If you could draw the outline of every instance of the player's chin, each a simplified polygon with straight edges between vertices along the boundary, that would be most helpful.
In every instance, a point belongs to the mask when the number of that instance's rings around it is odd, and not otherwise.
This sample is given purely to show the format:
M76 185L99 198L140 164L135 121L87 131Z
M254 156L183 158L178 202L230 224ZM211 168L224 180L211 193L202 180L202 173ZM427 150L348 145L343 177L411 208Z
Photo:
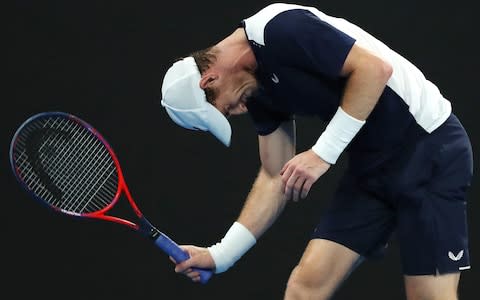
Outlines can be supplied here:
M248 113L248 110L244 109L246 110L237 111L239 112L232 113L232 115L239 116L240 116L244 115Z

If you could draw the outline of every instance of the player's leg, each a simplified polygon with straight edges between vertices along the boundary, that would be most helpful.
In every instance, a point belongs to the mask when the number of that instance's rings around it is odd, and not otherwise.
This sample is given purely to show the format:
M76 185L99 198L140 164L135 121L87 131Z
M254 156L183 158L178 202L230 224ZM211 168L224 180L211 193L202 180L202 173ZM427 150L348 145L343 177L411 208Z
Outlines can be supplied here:
M396 183L398 202L398 222L397 231L400 244L403 271L405 276L405 285L408 300L424 299L429 300L456 300L461 271L470 268L468 241L467 210L466 192L470 184L472 173L472 153L468 139L461 125L453 115L446 123L422 140L415 144L414 154L408 157L409 163L398 169L395 177L390 177L391 181Z
M405 276L405 286L407 298L409 300L458 300L457 290L460 277L460 273L455 273L443 274L441 275Z
M329 209L324 211L319 223L315 229L301 259L290 275L285 294L285 299L329 299L337 289L348 276L353 269L365 258L381 255L390 236L395 226L395 212L380 199L380 195L372 192L372 190L377 191L377 187L370 186L366 189L366 184L359 184L359 178L347 171L340 182Z
M349 274L359 263L362 260L359 254L351 250L344 246L328 240L322 239L312 239L309 243L299 263L293 270L289 278L285 294L285 300L310 299L329 299L337 288Z

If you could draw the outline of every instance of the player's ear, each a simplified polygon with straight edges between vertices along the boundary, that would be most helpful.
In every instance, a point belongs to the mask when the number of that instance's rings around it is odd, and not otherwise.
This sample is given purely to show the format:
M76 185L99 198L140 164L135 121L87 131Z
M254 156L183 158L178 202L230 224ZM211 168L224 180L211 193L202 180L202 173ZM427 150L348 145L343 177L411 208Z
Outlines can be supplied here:
M199 84L202 89L208 88L212 86L218 78L219 77L217 74L213 73L205 73L201 78Z
M249 110L248 109L245 103L241 102L239 104L240 113L245 113Z

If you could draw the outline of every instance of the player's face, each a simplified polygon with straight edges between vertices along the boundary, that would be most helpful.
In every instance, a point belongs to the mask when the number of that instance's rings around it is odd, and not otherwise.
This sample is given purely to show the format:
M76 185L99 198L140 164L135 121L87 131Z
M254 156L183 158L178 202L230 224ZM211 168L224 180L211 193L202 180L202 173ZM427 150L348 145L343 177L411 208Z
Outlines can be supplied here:
M250 96L254 93L257 88L257 81L254 75L247 71L242 71L224 76L219 81L216 90L217 94L214 103L215 107L226 116L243 114L247 112L246 102Z

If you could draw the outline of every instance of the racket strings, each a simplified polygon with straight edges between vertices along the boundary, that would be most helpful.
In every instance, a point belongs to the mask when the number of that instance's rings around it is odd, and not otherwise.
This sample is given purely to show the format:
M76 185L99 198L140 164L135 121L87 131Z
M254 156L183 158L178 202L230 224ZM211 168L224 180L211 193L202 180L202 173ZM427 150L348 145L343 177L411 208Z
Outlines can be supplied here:
M27 151L23 152L18 156L17 161L21 161L23 162L19 165L20 169L24 171L24 181L34 190L39 190L39 195L43 198L48 197L47 193L51 192L50 186L45 186L45 180L50 179L47 174L43 176L37 176L39 171L43 173L48 170L52 173L51 169L59 167L57 166L59 165L47 163L45 159L47 152L45 146L47 145L55 147L57 145L52 145L51 141L58 138L59 133L64 131L59 131L54 135L45 135L44 128L49 128L47 127L56 128L55 124L48 124L48 122L43 125L39 123L34 123L28 128L24 129L24 134L19 137L19 141L23 142ZM38 138L43 136L44 142L40 145L38 145L40 141ZM37 141L35 144L32 137L37 137ZM61 147L57 147L57 151L62 151ZM64 130L67 128L59 128L60 130ZM45 170L39 170L39 168L45 168ZM43 181L39 180L42 177Z
M52 204L71 211L79 211L79 205L73 206L74 203L81 204L82 201L75 202L70 200L72 195L76 192L79 199L89 199L84 197L84 195L88 194L89 189L84 189L82 184L75 186L71 184L77 179L84 180L84 185L88 186L91 183L87 180L90 179L80 172L83 168L86 172L93 171L92 168L81 163L79 164L71 164L68 167L64 168L62 173L58 174L58 171L65 166L58 162L71 161L72 158L80 154L78 150L80 148L64 147L71 145L69 144L58 145L58 138L59 134L55 135L50 135L41 146L38 152L43 155L41 165L46 166L46 171L50 174L52 178L57 179L57 185L65 191L71 191L71 193L66 193L62 201L66 204L72 204L69 206L63 207L54 202ZM90 146L85 144L85 136L78 138L78 131L74 131L74 142L81 146ZM55 156L45 149L51 148L52 146L56 148L59 155ZM63 127L57 127L61 129L63 133L65 129L71 130L72 129ZM78 193L81 188L85 192L79 195ZM66 181L61 179L68 179L67 185L65 185ZM57 142L57 144L52 144L53 140ZM54 159L46 160L46 158L56 158ZM65 176L65 174L70 174L73 176ZM76 166L76 170L71 169ZM87 203L91 202L87 200ZM75 123L71 122L77 126ZM90 150L91 148L86 148Z
M32 132L38 130L42 130L44 127L37 123L32 123L29 128L25 128L23 134L18 136L17 143L17 153L19 144L24 144L22 149L27 151L21 151L19 155L18 153L16 159L17 168L23 172L23 176L24 180L30 188L35 190L39 189L45 192L50 191L50 189L44 187L35 175L36 175L35 169L38 169L40 160L43 155L44 154L36 152L32 144L34 143L37 144L38 142L36 138L34 142L32 137L38 136L40 135L33 135ZM39 153L37 159L32 159L36 154ZM48 188L50 186L47 184Z
M66 212L77 214L82 214L97 211L109 205L115 197L118 187L118 176L116 166L108 150L98 137L89 130L77 122L61 117L49 117L30 124L22 130L18 136L15 149L16 166L25 183L32 191L51 205Z

